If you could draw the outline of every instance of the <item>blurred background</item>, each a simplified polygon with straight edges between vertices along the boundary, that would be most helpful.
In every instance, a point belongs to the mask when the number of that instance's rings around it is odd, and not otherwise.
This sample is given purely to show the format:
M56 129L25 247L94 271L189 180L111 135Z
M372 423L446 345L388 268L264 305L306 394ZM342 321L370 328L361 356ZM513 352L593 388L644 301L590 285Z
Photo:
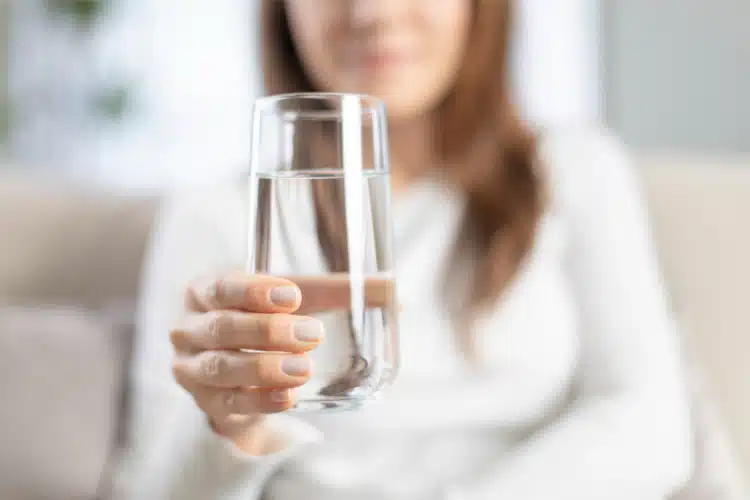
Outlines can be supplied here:
M78 470L54 476L73 489L97 483L116 432L127 339L142 253L158 197L166 190L231 176L248 168L250 110L253 98L262 93L257 66L256 0L0 0L0 267L0 353L12 353L11 360L0 360L0 371L27 370L17 340L23 330L66 330L66 336L49 335L39 346L59 342L63 352L92 331L109 330L98 365L85 367L74 353L65 369L95 386L74 391L105 399L96 422L85 422L87 450L83 452L76 432L45 427L54 440L67 433L72 449L45 450L49 464L75 449ZM750 228L750 13L750 1L741 0L525 0L521 1L515 55L515 87L526 117L538 127L553 128L606 124L626 140L642 174L667 279L690 346L697 390L709 411L697 411L711 429L699 444L711 452L705 460L718 475L750 478L750 316ZM29 374L41 387L60 386L51 371ZM71 391L61 387L59 414L69 412ZM22 423L39 412L31 408L16 416ZM5 402L14 388L2 388ZM72 413L64 425L81 419Z
M242 0L15 0L3 0L0 27L0 74L0 128L8 155L20 162L87 182L132 189L153 188L176 182L192 182L223 171L243 170L248 148L248 108L261 91L258 79L254 23L258 2ZM648 152L727 155L750 151L750 34L745 27L750 15L750 4L742 0L662 0L524 0L521 10L517 52L517 88L528 117L542 127L603 119L637 151Z

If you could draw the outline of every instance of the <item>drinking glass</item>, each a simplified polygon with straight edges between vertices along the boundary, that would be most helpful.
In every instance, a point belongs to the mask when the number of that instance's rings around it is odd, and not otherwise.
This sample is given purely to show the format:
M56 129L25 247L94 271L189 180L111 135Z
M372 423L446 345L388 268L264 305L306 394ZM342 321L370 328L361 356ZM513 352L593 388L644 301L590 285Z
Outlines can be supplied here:
M375 397L394 379L398 366L397 318L395 283L392 273L392 227L389 160L385 111L381 101L365 95L322 93L302 93L267 97L257 100L254 106L249 190L248 273L286 277L299 285L303 293L302 306L298 312L322 320L325 330L325 341L311 354L313 369L311 380L298 390L296 410L311 411L354 408Z

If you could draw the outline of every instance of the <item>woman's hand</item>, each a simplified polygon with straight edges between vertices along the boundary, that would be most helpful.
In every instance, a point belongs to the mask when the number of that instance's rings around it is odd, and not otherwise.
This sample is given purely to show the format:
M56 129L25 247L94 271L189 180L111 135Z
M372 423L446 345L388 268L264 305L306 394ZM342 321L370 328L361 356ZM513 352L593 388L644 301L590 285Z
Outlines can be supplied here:
M294 405L293 389L302 385L309 379L312 367L306 353L319 345L323 337L323 325L318 319L292 314L301 306L302 294L298 286L288 280L267 276L237 274L216 280L199 281L189 286L186 292L186 315L171 333L171 340L176 352L173 369L177 382L192 394L197 404L205 413L216 432L233 440L242 449L251 454L266 452L270 441L262 429L262 415L286 410Z

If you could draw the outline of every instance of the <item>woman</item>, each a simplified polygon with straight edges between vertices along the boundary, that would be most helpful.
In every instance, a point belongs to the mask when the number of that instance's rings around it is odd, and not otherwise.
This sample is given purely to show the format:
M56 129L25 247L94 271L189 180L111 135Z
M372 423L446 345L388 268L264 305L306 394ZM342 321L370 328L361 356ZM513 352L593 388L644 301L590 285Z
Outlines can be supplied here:
M136 442L119 490L126 498L327 499L664 499L686 479L691 463L687 400L680 367L678 343L655 262L642 202L627 160L615 139L589 132L533 136L519 118L509 94L507 67L511 1L427 0L267 0L263 2L264 75L269 93L300 91L355 91L383 98L389 109L399 293L402 304L402 373L383 402L353 413L325 416L280 414L294 403L294 390L310 375L307 353L324 340L320 322L294 314L306 291L283 279L242 274L244 201L241 186L230 186L169 203L160 220L146 272L132 434ZM460 276L469 276L460 311L450 307L442 286L461 291ZM276 351L265 355L239 352L242 347Z

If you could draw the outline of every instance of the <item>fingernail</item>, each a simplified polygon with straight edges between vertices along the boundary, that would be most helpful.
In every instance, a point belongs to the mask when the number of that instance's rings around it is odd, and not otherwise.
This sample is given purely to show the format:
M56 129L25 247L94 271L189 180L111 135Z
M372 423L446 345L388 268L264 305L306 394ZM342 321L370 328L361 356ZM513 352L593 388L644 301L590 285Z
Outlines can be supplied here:
M268 395L271 402L278 403L283 403L287 402L290 398L290 394L288 390L271 390Z
M303 376L308 374L310 368L308 359L304 357L293 356L291 357L287 357L282 360L281 368L284 373L291 376Z
M299 289L295 286L282 286L271 289L269 294L269 298L273 305L284 307L292 307L296 305L299 299L300 293Z
M213 297L221 304L226 303L237 304L241 304L245 302L247 293L247 288L244 283L240 283L230 280L217 280L211 287L208 295Z
M318 320L312 318L297 322L294 326L294 334L298 341L305 342L319 342L323 337L323 324Z

